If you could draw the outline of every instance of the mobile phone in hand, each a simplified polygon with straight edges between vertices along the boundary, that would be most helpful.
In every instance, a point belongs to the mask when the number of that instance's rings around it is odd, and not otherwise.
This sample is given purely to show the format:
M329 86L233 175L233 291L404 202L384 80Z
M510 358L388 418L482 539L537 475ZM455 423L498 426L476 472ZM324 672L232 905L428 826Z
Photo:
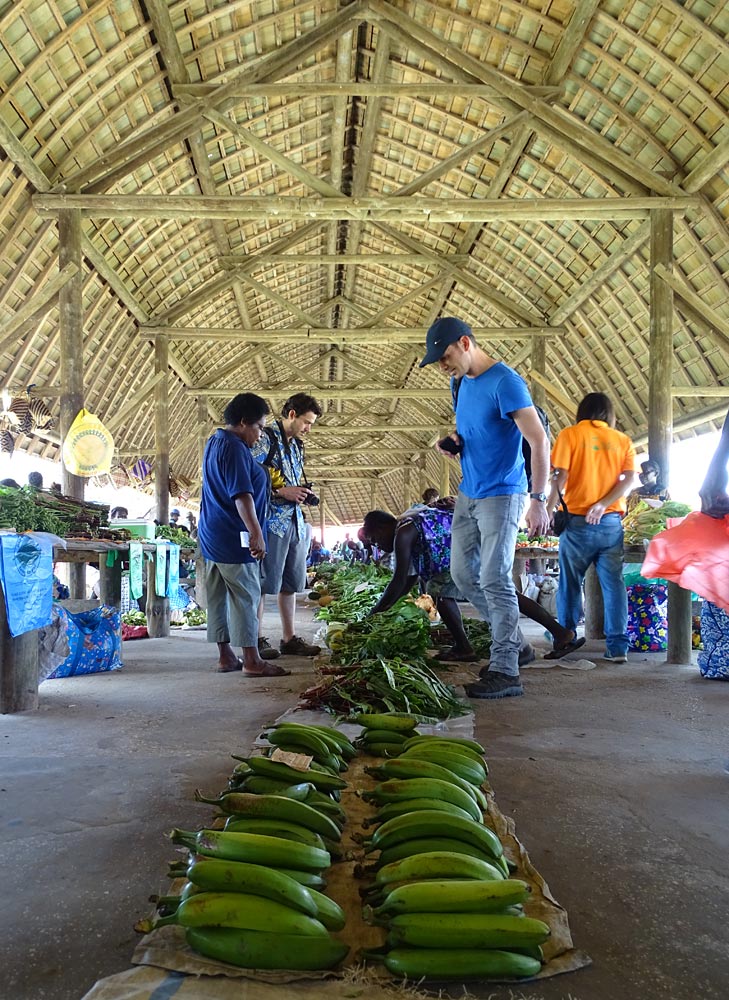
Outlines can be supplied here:
M462 452L462 445L454 441L452 437L446 436L438 441L438 446L443 450L452 454L457 455Z

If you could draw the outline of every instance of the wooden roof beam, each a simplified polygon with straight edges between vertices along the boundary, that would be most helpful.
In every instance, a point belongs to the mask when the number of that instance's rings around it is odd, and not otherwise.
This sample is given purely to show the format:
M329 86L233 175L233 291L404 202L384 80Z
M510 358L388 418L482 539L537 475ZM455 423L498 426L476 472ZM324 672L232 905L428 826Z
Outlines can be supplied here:
M0 355L11 346L17 346L19 329L27 323L39 320L56 304L61 289L65 287L70 280L77 275L79 269L75 263L69 262L40 290L33 295L15 312L13 316L0 326Z
M489 101L500 95L493 86L480 83L469 84L459 83L429 83L407 84L391 82L350 81L344 82L304 82L284 83L272 81L252 84L240 83L231 89L230 95L241 101L251 97L297 99L329 97L334 98L392 98L409 97L426 99L450 96L457 96L465 99L482 98ZM203 100L215 95L218 85L206 83L191 83L174 86L173 91L176 98ZM537 98L545 100L558 100L565 90L560 86L537 86L523 85L526 92Z
M409 399L430 399L437 398L450 399L450 389L445 381L443 387L408 388L375 386L377 387L368 387L331 386L322 389L321 394L325 399L342 400L375 398L390 399L396 398ZM308 391L310 385L296 385L287 383L259 387L260 392L274 395L287 394L300 391ZM224 397L230 394L231 388L212 388L200 386L192 386L184 390L190 394L209 398Z
M257 260L257 266L289 264L308 266L318 266L334 264L380 265L419 264L427 266L439 265L441 260L450 265L461 265L468 262L468 254L445 254L441 255L424 253L400 253L394 252L365 254L349 253L311 253L307 254L285 253L270 254ZM222 255L219 259L224 266L238 266L248 262L248 258L240 255Z
M382 344L384 340L399 344L410 343L424 345L428 326L408 328L379 325L365 328L343 329L331 329L327 327L292 327L273 329L210 327L182 327L150 324L138 327L139 336L151 338L158 335L169 335L172 340L187 341L217 341L270 343L307 341L328 343L333 342ZM471 330L478 339L520 340L526 337L561 337L565 332L564 326L486 327L474 325Z
M647 217L651 210L665 209L682 213L700 207L700 199L695 196L579 198L480 199L370 196L353 198L341 197L333 198L279 196L206 196L166 195L163 199L156 195L41 194L32 196L34 206L41 216L78 208L86 217L175 219L206 218L237 219L270 219L273 215L288 220L333 220L390 221L477 222L590 220L599 219L631 221Z
M665 284L669 286L680 301L678 308L689 308L692 319L695 315L706 328L714 341L723 350L729 352L729 321L717 311L706 304L701 297L692 290L685 281L670 272L664 266L659 264L654 268L654 272Z

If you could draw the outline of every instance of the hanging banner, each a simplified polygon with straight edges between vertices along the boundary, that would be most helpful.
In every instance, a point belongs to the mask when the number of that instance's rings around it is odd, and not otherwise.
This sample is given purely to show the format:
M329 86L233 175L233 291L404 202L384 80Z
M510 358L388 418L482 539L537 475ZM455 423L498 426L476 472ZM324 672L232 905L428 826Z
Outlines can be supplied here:
M49 539L30 535L7 532L0 534L0 577L5 601L9 631L13 637L33 630L45 627L51 623L52 612L53 546Z
M143 591L143 544L138 542L129 542L129 549L130 581L130 594L133 599L138 599L142 597Z
M167 586L166 573L167 561L168 543L164 542L158 542L155 557L155 591L158 596L164 597L167 592Z
M177 594L179 587L179 574L180 552L181 548L179 544L171 543L169 547L170 556L169 565L168 584L166 594L170 597Z
M110 472L114 448L113 437L97 417L86 410L80 410L71 426L63 443L62 455L65 468L73 474L83 478Z

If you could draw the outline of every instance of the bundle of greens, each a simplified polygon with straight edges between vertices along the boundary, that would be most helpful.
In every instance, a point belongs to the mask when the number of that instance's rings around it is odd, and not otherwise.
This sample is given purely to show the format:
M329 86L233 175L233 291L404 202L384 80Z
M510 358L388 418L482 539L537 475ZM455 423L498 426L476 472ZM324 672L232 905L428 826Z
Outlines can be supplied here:
M121 620L123 624L134 626L145 625L147 624L146 616L143 611L135 610L131 610L121 615Z
M623 522L624 536L624 542L626 546L641 546L644 539L650 539L655 535L667 528L667 518L685 517L692 509L687 505L671 501L665 501L659 508L654 508L640 499L626 516Z
M317 573L316 580L325 586L319 586L315 582L315 588L332 596L337 600L347 597L359 590L370 588L384 590L391 576L390 571L381 568L374 564L352 564L341 563L319 566Z
M157 525L155 529L155 536L180 545L181 547L188 548L194 547L194 543L191 538L189 533L180 528L169 525Z
M457 698L452 687L443 683L422 660L375 657L364 661L355 669L326 678L323 682L303 692L299 708L322 710L343 716L363 712L397 711L441 719L467 714L470 710L469 706Z
M401 598L389 610L372 617L351 621L343 629L336 631L330 628L327 637L335 661L344 664L356 663L374 657L388 659L404 655L410 658L422 657L430 644L430 622L428 614L407 598ZM336 602L327 609L329 610L342 602ZM337 623L347 619L336 618Z

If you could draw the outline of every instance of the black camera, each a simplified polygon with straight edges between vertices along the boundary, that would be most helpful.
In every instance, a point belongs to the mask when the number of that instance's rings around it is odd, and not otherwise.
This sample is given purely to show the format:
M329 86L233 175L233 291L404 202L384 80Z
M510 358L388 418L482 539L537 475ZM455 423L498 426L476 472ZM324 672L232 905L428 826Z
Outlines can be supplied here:
M313 506L319 506L320 502L320 498L313 493L310 493L305 496L303 503L304 505ZM306 483L306 488L311 488L313 484L311 483Z
M446 436L438 441L438 445L441 449L454 455L459 455L462 451L462 445L454 441L452 437Z

